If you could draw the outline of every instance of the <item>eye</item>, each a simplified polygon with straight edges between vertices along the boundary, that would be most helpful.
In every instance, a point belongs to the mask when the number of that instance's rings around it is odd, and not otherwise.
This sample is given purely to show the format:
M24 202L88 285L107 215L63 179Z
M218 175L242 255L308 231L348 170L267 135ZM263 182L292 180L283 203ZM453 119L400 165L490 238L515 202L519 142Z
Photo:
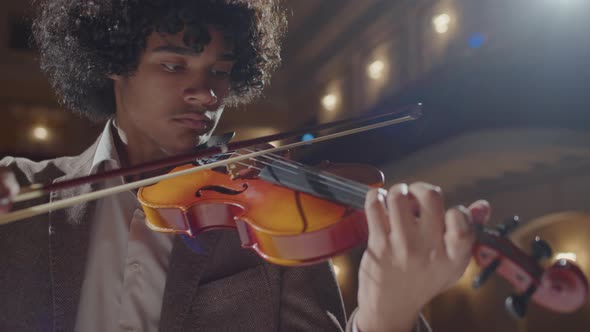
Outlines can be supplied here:
M183 70L184 70L184 66L179 64L171 63L162 63L161 65L164 69L165 71L172 72L179 72Z

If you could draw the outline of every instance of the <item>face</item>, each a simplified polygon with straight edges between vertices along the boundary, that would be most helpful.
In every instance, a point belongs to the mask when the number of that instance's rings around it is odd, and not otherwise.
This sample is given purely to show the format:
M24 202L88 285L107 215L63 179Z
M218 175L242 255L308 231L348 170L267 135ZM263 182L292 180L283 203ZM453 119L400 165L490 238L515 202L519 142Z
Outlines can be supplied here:
M233 46L224 36L222 31L213 27L209 27L211 41L201 53L196 53L184 44L182 32L175 35L153 33L148 37L145 51L141 54L137 71L130 76L114 76L117 113L117 121L123 141L129 150L136 149L135 153L144 155L144 159L161 155L184 153L207 141L218 122L223 111L224 102L230 91L230 74L234 61Z

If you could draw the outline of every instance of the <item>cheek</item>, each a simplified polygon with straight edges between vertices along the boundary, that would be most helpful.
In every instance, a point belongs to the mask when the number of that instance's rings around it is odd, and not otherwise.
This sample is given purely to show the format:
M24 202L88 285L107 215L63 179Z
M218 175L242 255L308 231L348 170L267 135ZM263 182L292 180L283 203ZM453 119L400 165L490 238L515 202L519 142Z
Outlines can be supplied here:
M169 108L173 107L177 103L178 93L177 87L173 84L177 84L176 82L155 77L136 77L133 90L133 94L136 106L141 108L143 113L163 113L167 112Z

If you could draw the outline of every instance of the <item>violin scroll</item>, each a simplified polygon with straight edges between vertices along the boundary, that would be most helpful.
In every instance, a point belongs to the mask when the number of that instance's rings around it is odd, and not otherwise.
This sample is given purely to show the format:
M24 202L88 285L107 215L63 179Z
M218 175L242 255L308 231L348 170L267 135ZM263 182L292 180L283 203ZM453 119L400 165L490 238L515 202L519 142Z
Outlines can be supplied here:
M528 304L532 301L553 311L562 313L575 311L586 303L588 292L588 282L584 274L575 263L562 259L557 261L548 268L542 268L540 262L551 257L553 252L549 244L537 236L531 243L531 252L530 256L514 245L506 236L520 225L519 217L513 217L505 223L494 228L486 228L479 224L476 229L477 242L474 248L473 255L476 261L484 270L474 279L473 288L480 288L492 274L499 275L508 281L516 290L518 294L513 294L506 298L505 307L508 313L517 319L525 316Z

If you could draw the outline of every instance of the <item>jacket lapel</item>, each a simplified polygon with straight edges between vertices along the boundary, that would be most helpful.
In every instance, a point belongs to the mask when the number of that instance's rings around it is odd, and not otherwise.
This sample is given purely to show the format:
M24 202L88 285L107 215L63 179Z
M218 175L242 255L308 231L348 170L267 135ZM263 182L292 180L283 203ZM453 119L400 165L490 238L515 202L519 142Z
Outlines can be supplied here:
M219 232L211 231L199 234L197 238L192 238L176 236L171 254L164 295L159 330L162 331L180 331L186 329L183 325L189 313L192 301L196 294L199 283L211 254L218 242L220 236ZM199 252L195 252L195 247L200 248Z
M190 238L186 236L175 236L173 247L170 257L169 267L163 299L159 328L160 331L179 331L186 330L184 323L188 317L192 302L196 294L202 276L212 252L217 244L221 235L219 232L211 231L199 234L196 238ZM235 134L235 132L229 132L219 136L212 136L204 147L220 146L228 143Z
M53 297L54 331L73 331L75 324L85 271L90 233L92 225L91 220L96 204L92 201L65 209L53 211L49 215L50 240L49 245L50 269ZM164 295L160 323L160 330L164 331L181 330L189 311L201 277L207 265L207 261L220 236L217 231L201 233L196 239L184 238L176 235L171 254ZM58 162L67 175L53 180L56 182L89 174L98 141L78 157L63 159ZM100 189L98 185L85 185L70 189L50 193L51 202L84 194ZM195 243L202 251L194 252Z

